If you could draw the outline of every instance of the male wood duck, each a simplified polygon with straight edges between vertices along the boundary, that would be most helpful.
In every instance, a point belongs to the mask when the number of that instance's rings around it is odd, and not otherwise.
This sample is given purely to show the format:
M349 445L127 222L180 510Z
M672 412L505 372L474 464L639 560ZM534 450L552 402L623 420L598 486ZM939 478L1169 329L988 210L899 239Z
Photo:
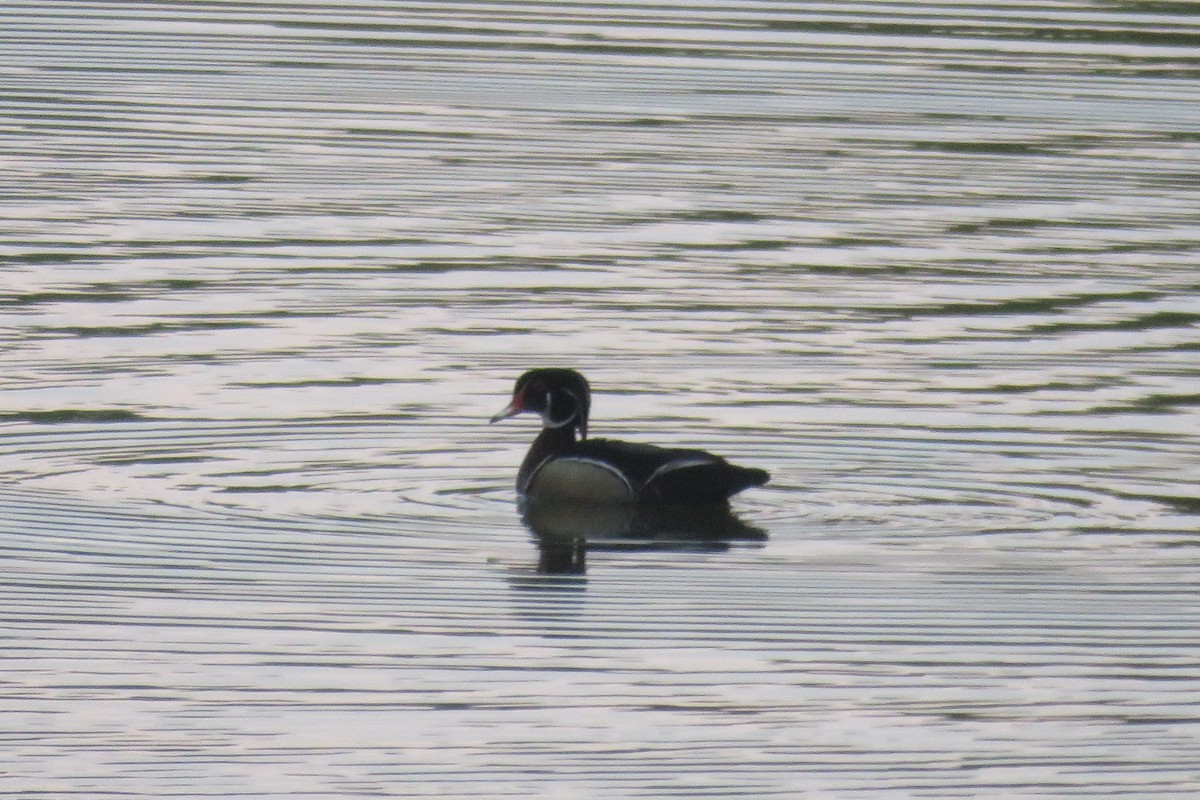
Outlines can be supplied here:
M681 505L726 504L729 497L745 489L766 483L769 477L767 471L734 465L722 458L702 450L670 448L614 440L586 438L591 391L585 378L573 369L543 368L527 371L517 380L510 404L489 420L493 423L526 411L541 415L543 427L520 466L517 477L517 492L529 500L566 502Z

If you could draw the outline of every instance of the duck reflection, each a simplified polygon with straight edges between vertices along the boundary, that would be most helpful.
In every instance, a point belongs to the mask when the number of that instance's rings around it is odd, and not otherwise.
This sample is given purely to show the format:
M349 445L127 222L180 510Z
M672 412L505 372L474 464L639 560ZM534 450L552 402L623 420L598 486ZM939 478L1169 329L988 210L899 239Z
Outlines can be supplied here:
M767 538L767 532L739 520L726 505L692 506L587 505L527 501L521 506L522 520L533 534L539 550L538 573L550 575L584 575L588 551L652 550L669 551L726 550L734 543L763 543Z

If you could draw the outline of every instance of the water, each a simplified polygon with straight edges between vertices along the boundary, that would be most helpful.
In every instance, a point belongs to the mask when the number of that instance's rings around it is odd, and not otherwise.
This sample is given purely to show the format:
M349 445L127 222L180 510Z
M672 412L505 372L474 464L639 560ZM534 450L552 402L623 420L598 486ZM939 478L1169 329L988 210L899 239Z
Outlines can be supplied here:
M1191 5L1166 3L838 4L327 4L321 2L225 4L7 4L1 26L0 323L0 610L3 644L1 793L30 797L1098 797L1193 798L1200 789L1200 411L1200 103L1200 31ZM511 484L534 422L486 426L523 368L573 364L593 381L595 433L708 448L774 474L734 503L746 536L705 538L656 522L636 538L595 530L585 554L541 546L517 514Z

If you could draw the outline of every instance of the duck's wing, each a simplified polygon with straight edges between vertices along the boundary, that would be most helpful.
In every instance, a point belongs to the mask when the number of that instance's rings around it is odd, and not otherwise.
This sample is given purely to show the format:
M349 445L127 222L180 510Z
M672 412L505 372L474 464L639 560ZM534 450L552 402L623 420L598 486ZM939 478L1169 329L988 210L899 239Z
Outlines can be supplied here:
M603 439L590 439L575 443L563 457L592 460L610 465L627 477L639 499L651 502L688 504L724 502L731 495L748 487L765 483L768 477L764 471L739 467L714 454L699 449L667 448L645 444Z
M701 505L725 503L733 495L747 488L764 484L770 477L765 470L738 466L721 459L715 462L683 461L666 465L665 469L653 476L642 490L642 497L649 501L668 504Z

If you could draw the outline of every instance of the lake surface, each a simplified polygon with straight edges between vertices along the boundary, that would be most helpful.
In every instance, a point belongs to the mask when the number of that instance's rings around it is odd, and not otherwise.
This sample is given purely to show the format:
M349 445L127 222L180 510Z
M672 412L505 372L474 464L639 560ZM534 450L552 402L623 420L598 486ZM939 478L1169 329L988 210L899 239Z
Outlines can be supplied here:
M0 794L17 797L1193 798L1200 794L1200 22L1194 3L405 3L8 3L0 14L0 365L0 741ZM521 521L511 482L537 420L485 425L524 368L575 365L592 379L594 434L708 448L774 476L734 502L739 536L659 521L632 535L595 519L551 521L573 544Z

